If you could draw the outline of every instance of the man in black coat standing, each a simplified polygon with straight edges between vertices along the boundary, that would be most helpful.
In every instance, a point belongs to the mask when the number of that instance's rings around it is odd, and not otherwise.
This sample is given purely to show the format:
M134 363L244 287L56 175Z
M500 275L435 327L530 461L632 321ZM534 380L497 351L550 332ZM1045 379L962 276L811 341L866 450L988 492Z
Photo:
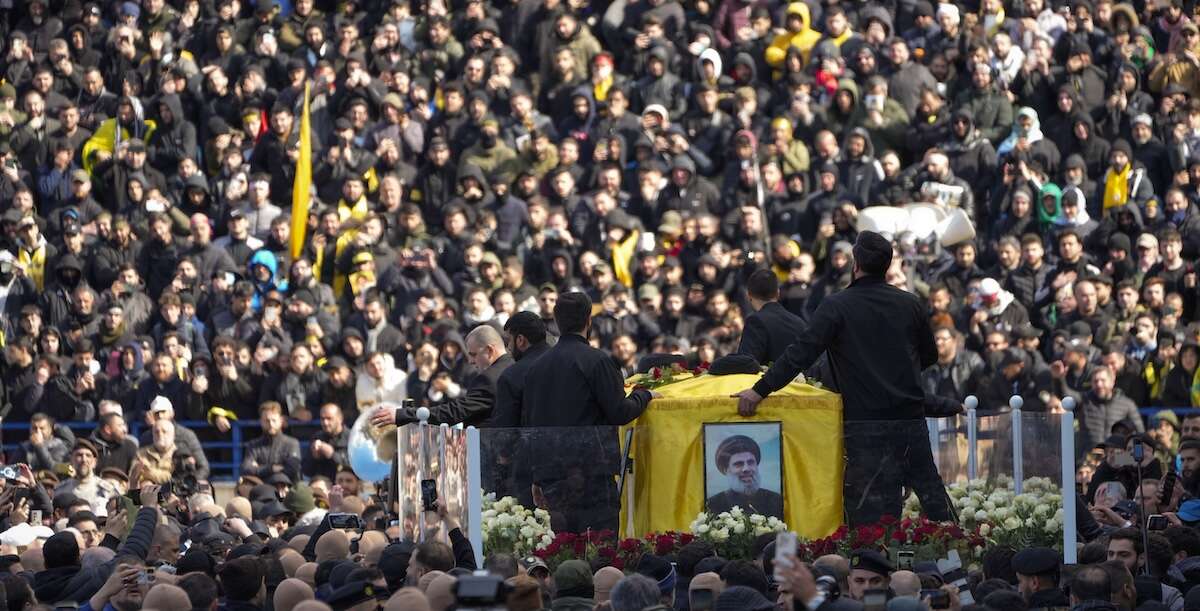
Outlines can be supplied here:
M480 325L470 332L465 341L468 361L479 371L467 384L466 392L456 398L430 406L429 424L437 425L444 424L453 425L461 423L468 426L478 426L487 422L491 416L496 403L498 382L502 374L513 365L514 360L506 351L502 337L496 329L488 325ZM393 423L400 426L418 421L415 408L399 408L394 410L380 409L372 417L372 423L378 427Z
M737 353L752 356L760 364L774 363L805 329L804 320L788 311L778 302L779 292L779 284L774 272L768 269L760 269L750 274L746 288L750 305L756 312L746 318L740 343Z
M534 362L526 375L526 379L537 383L526 386L522 395L521 425L535 427L559 427L535 430L521 440L538 450L537 459L521 466L529 471L517 474L518 482L524 477L532 478L535 497L541 495L551 514L552 522L571 532L583 532L586 528L616 530L618 525L619 499L615 478L619 470L621 456L616 426L626 424L638 417L657 394L647 389L638 389L626 396L622 377L614 361L604 352L591 347L587 339L591 324L592 301L583 292L568 292L560 296L554 308L554 319L562 335L557 344ZM572 431L560 427L578 427Z
M924 415L924 392L921 385L921 371L935 362L937 355L926 309L918 297L886 284L884 276L892 261L893 245L876 232L860 232L853 250L855 280L847 289L823 299L809 326L752 388L737 394L739 414L751 417L764 397L788 384L827 350L835 386L841 389L844 407L844 432L847 461L844 479L844 501L850 525L876 523L883 515L898 516L902 509L901 489L906 483L918 492L929 518L941 522L955 519L932 455Z
M497 400L489 425L499 427L515 427L523 425L522 399L529 372L540 356L552 348L548 343L545 323L536 313L524 311L515 313L506 323L504 329L510 338L510 350L516 362L500 376L497 387Z

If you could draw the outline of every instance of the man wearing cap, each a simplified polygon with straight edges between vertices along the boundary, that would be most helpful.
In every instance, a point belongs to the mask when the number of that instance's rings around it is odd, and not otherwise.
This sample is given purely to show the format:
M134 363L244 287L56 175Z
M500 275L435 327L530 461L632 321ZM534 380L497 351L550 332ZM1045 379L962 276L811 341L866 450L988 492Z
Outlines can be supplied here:
M1011 565L1018 578L1018 591L1025 599L1029 609L1062 609L1070 607L1070 601L1059 587L1059 567L1061 554L1049 548L1041 547L1032 547L1020 551L1012 558Z
M734 507L740 507L750 513L782 518L784 507L783 498L778 492L762 488L760 466L762 454L759 445L752 439L743 435L734 435L723 440L717 447L715 459L717 469L727 479L728 489L706 499L706 511L714 514L729 511Z
M848 288L823 299L806 329L754 386L736 395L741 416L753 416L763 398L790 383L797 375L812 365L822 353L828 352L834 385L843 393L847 463L844 482L846 504L850 524L875 523L882 515L900 515L902 505L901 488L906 484L918 490L926 514L933 520L954 520L954 515L930 450L924 412L925 396L919 372L935 362L937 353L924 304L916 296L886 284L883 276L892 263L893 245L876 232L861 231L853 250L855 280ZM880 343L880 337L892 338Z
M866 592L870 590L885 590L889 588L890 576L894 569L886 557L876 550L861 549L855 551L851 554L850 561L849 589L846 596L853 600L862 601Z
M100 453L88 439L77 439L71 454L71 465L73 469L73 475L60 483L54 490L54 497L67 492L87 501L96 515L107 516L106 506L109 499L121 494L113 484L99 477L95 470Z

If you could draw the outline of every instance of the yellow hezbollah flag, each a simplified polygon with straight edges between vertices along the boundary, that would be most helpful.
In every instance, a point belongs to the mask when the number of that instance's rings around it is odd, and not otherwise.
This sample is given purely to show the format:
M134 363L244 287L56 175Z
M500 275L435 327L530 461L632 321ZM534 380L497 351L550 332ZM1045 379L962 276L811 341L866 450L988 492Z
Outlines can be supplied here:
M306 81L300 127L299 158L297 162L293 188L290 249L292 258L297 259L302 252L306 237L312 177L312 160L310 124L309 85Z
M743 418L737 414L737 400L729 396L753 385L760 375L739 374L718 376L704 375L655 389L664 396L654 400L642 415L630 425L634 428L632 455L635 461L633 530L638 537L646 533L688 529L705 503L704 423L782 422L782 469L785 523L802 537L816 539L830 535L841 525L843 517L842 483L844 467L842 427L842 404L840 395L795 381L760 403L755 417Z

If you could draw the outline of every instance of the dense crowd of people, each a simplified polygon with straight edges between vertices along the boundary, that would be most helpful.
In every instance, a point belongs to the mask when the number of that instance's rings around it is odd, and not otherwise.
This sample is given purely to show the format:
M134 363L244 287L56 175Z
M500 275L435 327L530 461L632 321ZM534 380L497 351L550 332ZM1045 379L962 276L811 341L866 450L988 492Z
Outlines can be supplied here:
M921 389L904 387L908 401L943 416L975 394L984 413L1000 411L1019 393L1027 410L1057 411L1068 396L1079 406L1082 565L1062 568L1042 550L992 550L973 589L976 611L1053 607L1200 610L1193 572L1200 549L1200 420L1164 412L1146 422L1138 407L1200 407L1200 327L1196 262L1200 244L1200 5L1189 1L1037 0L601 0L0 0L0 403L9 444L0 502L3 584L9 609L70 604L91 609L419 609L484 604L472 552L452 518L431 514L446 543L393 542L384 506L347 466L348 428L364 413L378 425L411 423L424 405L434 423L512 426L627 424L656 394L621 384L650 363L722 363L735 372L778 361L811 320L829 321L835 296L861 281L859 221L877 207L929 202L967 214L976 237L942 246L937 233L887 233L895 256L872 250L872 272L927 309L932 345L919 337ZM584 565L490 556L483 568L506 583L508 609L772 608L780 591L786 608L879 606L866 590L887 590L890 611L968 607L931 567L900 571L871 553L775 568L767 545L758 562L725 562L698 546L673 558L645 557L629 577ZM847 415L877 421L892 417L844 366L855 357L831 349L808 373L847 397ZM240 497L222 508L213 499L211 463L230 456L204 447L256 422L238 469ZM314 180L307 219L290 219L306 103ZM579 501L579 481L541 481L545 503ZM876 515L899 501L905 463L894 464L888 501L861 512ZM361 529L331 529L325 511L362 515ZM1171 526L1142 538L1145 517L1160 513ZM744 393L745 412L779 383ZM586 483L614 500L611 480ZM291 241L307 220L297 257Z

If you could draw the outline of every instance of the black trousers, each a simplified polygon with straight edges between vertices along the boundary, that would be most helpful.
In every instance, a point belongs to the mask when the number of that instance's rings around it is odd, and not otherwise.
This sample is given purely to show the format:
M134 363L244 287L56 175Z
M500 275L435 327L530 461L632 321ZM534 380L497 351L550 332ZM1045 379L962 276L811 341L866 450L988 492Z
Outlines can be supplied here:
M846 462L843 489L847 523L853 526L876 523L884 516L901 517L904 502L903 491L905 487L911 488L921 501L923 513L933 521L956 521L956 517L933 458L926 425L923 418L909 421L849 421L844 424Z

